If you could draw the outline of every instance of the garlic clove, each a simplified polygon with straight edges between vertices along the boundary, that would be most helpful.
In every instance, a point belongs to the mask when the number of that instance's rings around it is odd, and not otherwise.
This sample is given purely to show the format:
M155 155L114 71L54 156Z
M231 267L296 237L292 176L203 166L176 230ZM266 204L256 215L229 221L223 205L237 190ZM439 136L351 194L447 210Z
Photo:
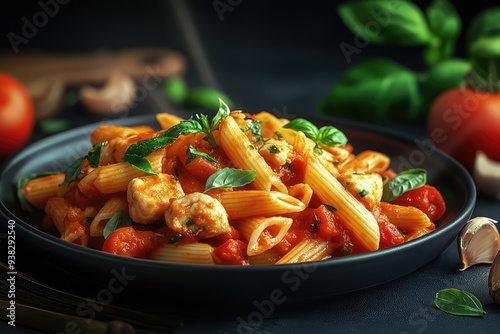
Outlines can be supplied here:
M489 196L500 200L500 162L492 160L482 151L478 151L476 154L472 175L476 185L479 192L486 196Z
M500 304L500 252L498 252L494 259L494 260L490 268L489 276L488 279L488 283L489 293L490 295L496 303Z
M87 110L99 116L107 116L116 114L128 109L132 103L136 93L136 84L132 77L117 70L112 72L104 86L100 88L96 88L89 86L84 86L80 91L80 100Z
M468 221L467 223L462 229L458 237L458 245L459 253L462 264L461 272L473 265L482 263L491 264L500 250L500 235L495 224L497 221L490 218L482 217L477 217Z

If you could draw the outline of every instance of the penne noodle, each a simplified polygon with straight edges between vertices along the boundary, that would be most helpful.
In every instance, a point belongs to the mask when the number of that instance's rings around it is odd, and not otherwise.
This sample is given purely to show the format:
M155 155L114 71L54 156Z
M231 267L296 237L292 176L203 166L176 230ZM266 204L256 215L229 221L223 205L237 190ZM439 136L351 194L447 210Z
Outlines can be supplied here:
M301 263L303 262L320 261L329 256L328 247L328 242L309 238L310 239L305 239L300 242L281 258L275 263L278 264Z
M228 220L240 219L255 216L265 217L303 211L306 207L304 203L298 199L290 195L275 191L249 190L224 191L219 194L220 200L228 215Z
M220 133L220 145L237 168L256 171L256 177L253 183L256 189L261 190L276 190L287 194L287 189L279 177L266 162L265 160L252 145L245 134L241 130L234 119L231 117L227 117L221 120Z
M277 217L255 217L239 220L232 224L241 234L244 240L246 240L248 245L247 250L247 256L254 256L260 254L265 251L270 249L280 242L283 238L293 222L292 218L276 216Z
M213 247L205 243L170 244L166 243L161 246L152 252L150 257L155 260L177 263L198 264L215 264L212 256L214 249Z
M113 125L100 125L92 132L90 136L91 144L94 145L98 143L105 142L117 137L126 137L138 134L138 131L130 127Z
M64 185L64 180L65 176L63 172L34 179L33 179L26 183L22 189L22 192L28 202L36 208L43 209L47 202L50 198L59 196L61 189Z
M378 173L385 171L389 166L391 161L389 157L383 153L370 150L365 150L357 155L351 160L340 168L342 172L369 173L373 172Z
M364 247L370 251L377 250L379 246L380 236L380 231L376 220L371 212L348 191L336 178L332 176L319 160L316 154L310 150L306 152L307 161L304 181L309 184L322 203L331 205L338 209L336 213L342 220L346 227L356 236L358 240Z
M430 227L424 228L426 227L419 229L410 231L404 235L405 242L407 242L416 239L429 233L435 230L435 226L433 222L432 225Z
M156 119L160 126L162 130L166 130L182 121L184 119L176 115L168 113L157 113L156 115Z
M387 216L391 223L392 223L404 231L409 231L418 230L424 228L429 228L433 223L425 213L419 209L415 207L411 206L405 206L397 205L385 202L380 202L381 212Z
M143 176L149 174L135 168L127 162L121 162L117 163L98 167L90 174L83 178L83 180L93 173L96 173L95 179L93 179L93 184L98 191L103 194L111 194L126 191L131 180L137 177ZM148 156L147 159L150 163L154 172L157 173L162 173L163 164L163 160L165 153L165 149L159 149Z
M89 231L91 237L103 237L103 230L106 225L108 221L116 212L121 211L128 211L128 204L127 199L125 193L119 193L112 196L107 200L103 206L95 216L90 224Z
M310 185L303 183L299 183L289 187L288 192L289 190L289 195L294 197L301 201L307 207L309 204L311 200L313 195L313 191Z
M259 254L252 256L248 256L248 261L250 265L267 265L274 264L280 259L281 255L274 249L269 249Z
M45 208L45 212L50 217L61 236L61 239L65 241L82 245L87 246L89 237L85 217L81 209L73 206L66 199L58 197L53 197L47 201Z

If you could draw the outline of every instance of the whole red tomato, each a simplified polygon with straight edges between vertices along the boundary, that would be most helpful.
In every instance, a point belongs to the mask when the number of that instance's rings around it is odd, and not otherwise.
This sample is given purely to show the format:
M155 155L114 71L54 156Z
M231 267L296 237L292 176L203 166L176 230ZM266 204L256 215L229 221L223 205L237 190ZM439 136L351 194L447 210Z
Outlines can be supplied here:
M35 116L33 103L27 89L16 79L8 74L0 73L0 160L12 154L26 144L32 132L35 121Z
M429 138L435 145L453 157L471 172L473 169L473 164L478 150L483 151L491 160L500 161L500 92L495 92L478 91L468 88L455 88L445 92L438 97L431 107L427 127Z

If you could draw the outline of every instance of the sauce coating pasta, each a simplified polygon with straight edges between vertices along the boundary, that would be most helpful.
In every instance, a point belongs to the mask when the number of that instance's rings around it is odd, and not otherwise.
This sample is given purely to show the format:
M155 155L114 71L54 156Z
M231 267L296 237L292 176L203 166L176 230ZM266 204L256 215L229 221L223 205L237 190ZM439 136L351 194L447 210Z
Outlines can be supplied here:
M424 199L422 190L414 201L410 199L412 189L404 189L405 201L383 201L385 186L399 175L390 169L390 158L382 152L368 150L355 154L353 145L342 141L342 133L333 127L318 129L308 124L278 118L266 111L253 114L221 108L211 123L203 114L184 120L172 114L157 114L160 131L146 126L132 127L108 125L98 126L91 134L92 149L67 170L28 181L21 189L25 199L35 207L46 211L44 226L53 226L64 240L118 255L173 262L224 265L254 265L296 263L370 252L404 243L433 231L437 220L445 212L445 203L438 190L424 183L429 197ZM429 218L428 211L419 209L418 200L433 201L433 207L441 208ZM421 171L415 171L415 178L421 177ZM409 172L405 178L414 177Z

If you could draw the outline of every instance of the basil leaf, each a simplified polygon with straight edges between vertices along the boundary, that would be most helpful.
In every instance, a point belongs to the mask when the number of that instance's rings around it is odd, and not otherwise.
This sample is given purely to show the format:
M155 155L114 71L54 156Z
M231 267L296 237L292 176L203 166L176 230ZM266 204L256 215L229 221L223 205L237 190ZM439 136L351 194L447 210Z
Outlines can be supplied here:
M102 142L94 145L87 155L87 158L91 167L95 168L98 167L102 148L106 143L107 142Z
M418 115L420 104L420 97L417 77L415 73L387 58L379 58L370 60L351 67L345 72L327 94L318 101L317 109L319 113L358 120L369 121L396 120L412 120Z
M192 145L189 145L187 150L186 154L189 154L188 158L185 163L185 165L187 165L191 162L197 157L201 157L205 159L214 163L218 163L217 159L207 154L207 153L196 150Z
M421 84L421 88L422 104L421 103L419 118L424 121L427 119L431 107L436 98L442 93L451 88L459 87L462 82L465 78L470 68L469 62L463 59L454 58L452 59L444 60L436 64L430 68Z
M163 90L168 100L176 104L180 104L183 103L187 95L188 90L186 82L180 77L175 77L166 81L163 86Z
M194 133L199 133L203 132L202 127L199 122L191 118L190 119L181 121L177 124L171 127L167 130L161 133L158 137L169 137L176 138L183 134Z
M493 78L498 78L500 75L500 35L495 36L487 36L479 38L476 42L472 44L470 51L470 60L472 69L475 76L474 88L481 90L485 90L493 92L498 91L498 81Z
M424 16L420 8L411 2L407 1L402 1L394 2L383 0L359 1L351 0L343 3L339 6L337 11L343 22L354 34L358 35L363 39L378 44L401 46L415 46L432 43L434 37L430 31Z
M332 126L325 126L320 128L317 134L317 140L320 144L328 147L342 145L347 144L348 140L344 133L336 128Z
M309 138L316 140L316 137L319 130L318 129L314 124L302 118L295 118L283 126L284 128L288 128L292 129L296 131L301 131Z
M122 159L122 161L129 163L131 166L138 170L151 174L155 174L155 173L149 161L146 157L136 156L138 155L128 154L130 155L125 155Z
M79 176L83 167L84 161L88 157L84 156L80 158L79 158L72 163L66 170L65 175L65 181L68 185Z
M203 131L206 135L205 140L207 140L214 149L217 149L218 146L212 133L212 127L209 122L207 116L202 114L197 114L196 116L201 125L202 133Z
M258 120L250 120L243 131L245 132L249 130L250 130L252 134L257 136L262 137L263 135L262 131L261 122Z
M34 179L43 177L51 175L57 174L60 172L47 171L43 172L42 172L30 174L26 176L19 178L17 182L17 197L19 201L21 209L28 212L32 212L32 207L24 195L22 191L23 187L30 181Z
M139 170L143 171L147 173L154 174L154 172L149 162L146 158L149 154L153 153L156 150L166 145L173 143L177 139L172 137L167 136L162 133L156 137L148 139L142 140L136 143L129 146L122 159L122 161L127 162L135 168Z
M219 170L214 173L207 179L205 188L204 193L212 189L216 189L234 187L243 186L248 184L254 181L256 176L256 170L244 170L232 168L224 168Z
M401 172L392 179L385 184L383 188L383 192L382 201L390 202L396 199L402 195L406 192L410 190L418 188L426 184L426 179L427 173L425 169L418 168L414 168Z
M430 45L426 51L425 57L428 64L434 64L442 60L448 59L454 52L457 38L461 30L461 19L455 8L453 6L448 0L435 0L426 8L426 16L431 32L440 39L440 42L433 45Z
M106 239L111 233L117 229L122 227L131 226L131 220L127 213L125 213L125 212L121 210L116 212L113 215L108 221L105 226L103 230L103 237Z
M213 110L217 109L220 105L220 99L224 100L229 106L234 105L230 99L227 95L220 91L215 89L202 87L197 87L189 89L185 98L184 103L185 108L200 108Z
M218 99L219 103L219 107L218 111L212 120L211 126L212 128L216 126L221 120L222 119L229 116L230 114L230 109L228 105L224 100L219 97Z
M473 19L470 23L466 35L466 40L467 48L470 53L473 46L478 40L484 37L489 37L496 36L500 34L500 6L495 7L491 7L484 10L477 15Z
M437 307L444 312L459 316L482 316L487 312L485 312L481 303L475 296L468 292L453 288L448 289L444 289L437 292L435 298L434 302Z

